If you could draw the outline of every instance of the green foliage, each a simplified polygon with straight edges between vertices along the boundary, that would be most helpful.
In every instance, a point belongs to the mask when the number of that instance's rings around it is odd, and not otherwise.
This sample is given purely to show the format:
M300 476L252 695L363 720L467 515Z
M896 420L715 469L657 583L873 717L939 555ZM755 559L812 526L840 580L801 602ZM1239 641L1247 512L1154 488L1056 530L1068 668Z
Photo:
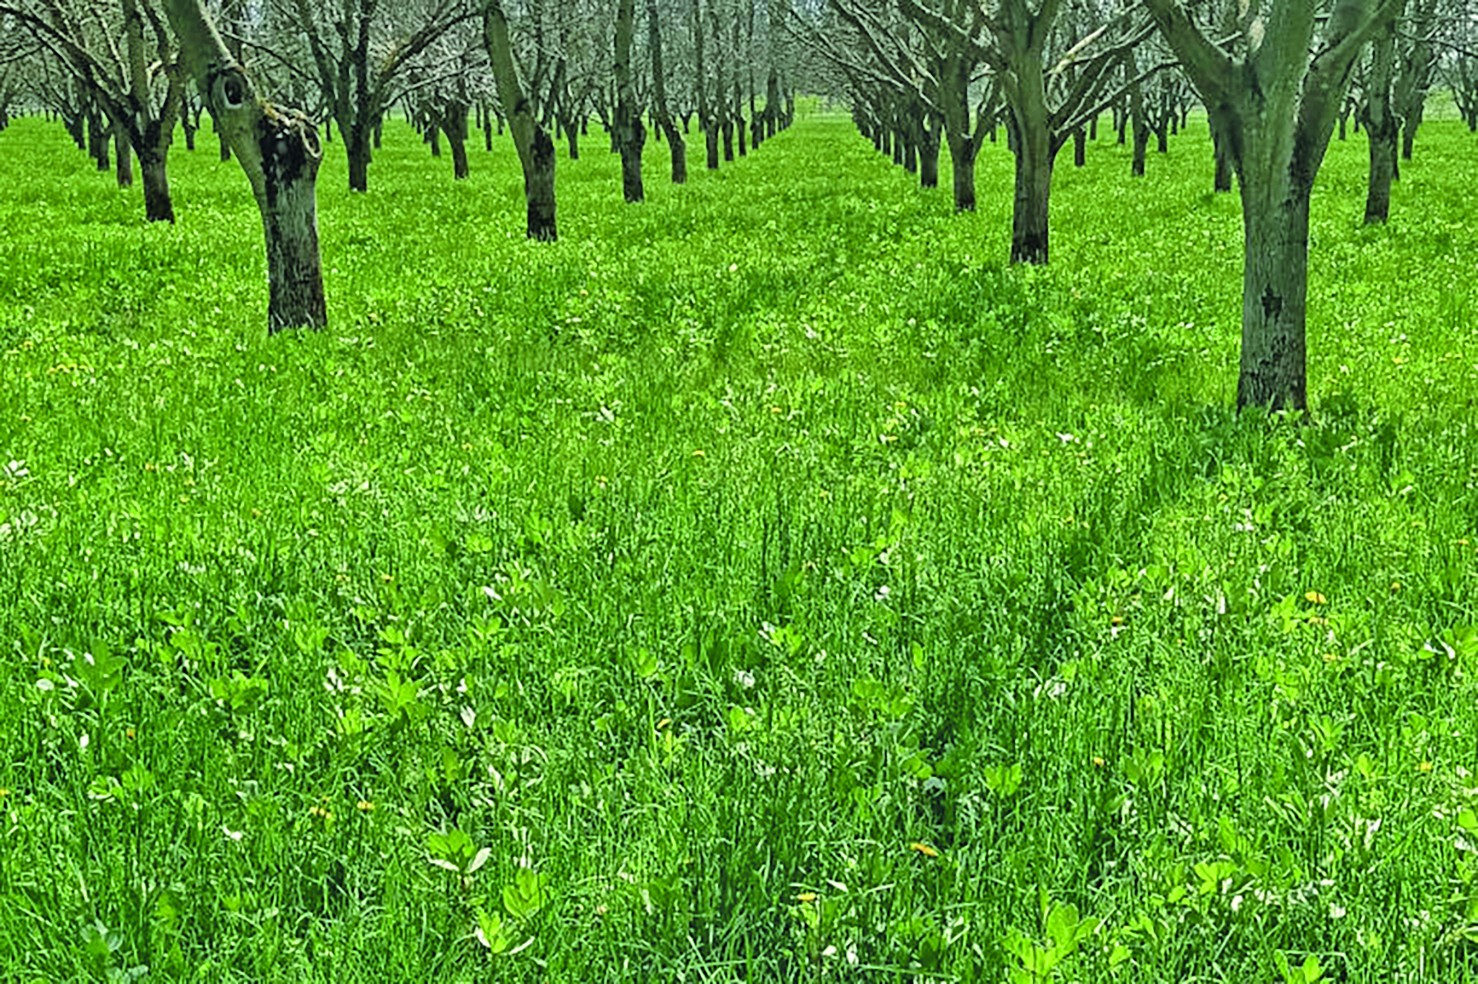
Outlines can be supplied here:
M506 140L457 185L408 130L391 126L366 197L345 194L342 147L329 145L320 205L331 330L267 339L259 220L238 167L177 147L170 159L180 225L146 228L136 192L117 192L55 127L20 119L0 143L0 747L0 978L8 980L569 980L1356 981L1472 979L1478 938L1478 559L1471 137L1445 120L1426 125L1385 229L1359 228L1365 145L1335 144L1317 190L1310 297L1312 422L1234 415L1241 229L1235 196L1210 196L1210 149L1199 122L1130 182L1126 150L1100 140L1084 170L1058 164L1052 267L1006 269L1012 173L1003 145L982 153L979 214L954 216L947 192L920 192L836 118L817 117L682 189L663 182L666 147L649 141L647 205L622 206L615 158L560 161L561 243L524 242L519 174Z

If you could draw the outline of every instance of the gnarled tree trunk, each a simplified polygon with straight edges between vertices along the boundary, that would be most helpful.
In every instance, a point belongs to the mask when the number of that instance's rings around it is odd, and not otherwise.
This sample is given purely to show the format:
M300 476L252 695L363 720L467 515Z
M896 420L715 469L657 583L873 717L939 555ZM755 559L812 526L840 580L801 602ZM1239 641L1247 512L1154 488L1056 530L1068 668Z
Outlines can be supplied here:
M531 103L524 91L515 60L506 15L499 0L486 0L484 11L484 36L505 117L508 121L523 170L527 211L527 237L539 241L557 240L555 185L555 149L552 139L535 117Z
M624 199L628 203L638 203L644 201L644 190L642 178L642 154L646 138L646 132L636 94L631 63L631 52L634 35L635 0L618 0L614 49L614 70L617 92L617 101L614 117L614 137L621 157Z
M315 129L302 113L280 110L258 96L248 76L223 43L208 18L200 0L167 0L167 14L181 41L181 53L197 81L214 119L248 178L262 218L266 244L269 288L268 332L299 327L320 328L328 324L316 219L316 178L323 154Z

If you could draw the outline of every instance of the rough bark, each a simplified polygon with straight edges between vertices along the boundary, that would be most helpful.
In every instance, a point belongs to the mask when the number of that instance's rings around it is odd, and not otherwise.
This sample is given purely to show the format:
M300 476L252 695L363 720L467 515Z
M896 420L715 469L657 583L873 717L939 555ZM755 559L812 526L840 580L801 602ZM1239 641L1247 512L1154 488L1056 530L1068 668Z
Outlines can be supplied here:
M921 127L918 151L920 185L924 188L937 188L939 179L939 159L941 147L941 137L938 122L928 121Z
M175 217L169 187L165 157L152 147L140 148L139 159L145 203L146 217L148 221L175 222Z
M674 184L684 184L687 178L686 141L680 129L675 125L667 99L663 45L657 4L656 0L646 0L646 9L648 28L648 42L653 80L653 113L659 133L666 136L671 158L671 179Z
M446 103L442 111L439 125L446 138L453 159L455 180L464 180L469 176L470 170L466 145L470 130L469 123L469 106L459 99L452 99Z
M134 182L133 147L126 127L120 122L115 121L112 127L113 131L115 166L115 180L119 188L131 188Z
M975 164L976 155L972 152L967 154L962 152L957 153L952 142L951 153L953 172L953 188L955 208L960 212L973 212L976 208Z
M1016 155L1011 262L1040 265L1049 262L1049 208L1053 162L1051 156L1037 149Z
M206 14L201 0L167 0L166 12L181 41L182 55L197 83L213 117L249 181L261 215L266 247L269 289L268 328L270 334L289 328L320 328L328 324L316 216L316 179L323 152L314 127L302 113L281 110L259 97L246 71L228 50Z
M486 0L484 8L484 37L505 118L508 122L523 170L527 211L527 237L539 241L556 241L557 235L555 185L555 147L548 133L535 117L532 104L525 92L514 56L507 18L500 0Z
M1383 25L1373 43L1369 72L1365 83L1366 99L1362 112L1369 149L1368 184L1364 218L1365 224L1382 224L1388 221L1392 182L1394 178L1399 124L1392 107L1392 89L1394 69L1396 20L1392 18Z
M701 0L690 0L690 30L694 56L694 89L696 96L698 121L705 138L706 166L708 170L716 170L720 167L719 152L719 134L720 122L716 116L710 93L706 55L705 38Z
M635 0L618 0L614 49L614 71L617 93L614 124L614 137L621 155L623 195L627 204L643 202L644 198L642 174L642 155L646 137L646 132L636 93L631 62L631 55L635 24Z
M1239 407L1260 406L1274 410L1307 408L1305 332L1308 250L1309 202L1307 196L1288 187L1288 195L1271 202L1254 187L1252 195L1243 191L1245 249L1242 344L1237 401Z
M342 133L347 150L350 191L362 193L367 191L369 166L372 161L372 151L369 131L365 128L352 126L348 132Z
M1215 117L1212 117L1210 125L1213 144L1215 174L1214 175L1214 190L1220 194L1232 191L1233 175L1233 163L1228 139L1224 134Z

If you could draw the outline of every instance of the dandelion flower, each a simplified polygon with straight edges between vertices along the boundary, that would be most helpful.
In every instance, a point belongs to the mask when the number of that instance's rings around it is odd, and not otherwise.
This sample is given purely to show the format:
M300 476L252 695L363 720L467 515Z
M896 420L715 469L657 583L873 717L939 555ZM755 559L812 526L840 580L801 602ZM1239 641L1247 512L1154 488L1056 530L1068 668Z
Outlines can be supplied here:
M375 808L375 804L371 801L360 799L356 805L357 809L365 813L373 812Z
M1433 769L1433 763L1430 761L1422 761L1417 766L1417 771L1424 773L1430 773Z
M802 903L814 903L818 897L815 892L803 892L795 895L795 901Z
M1310 590L1305 592L1304 598L1308 602L1315 605L1324 605L1327 601L1324 595L1316 591Z
M927 857L934 858L939 857L939 851L925 842L914 842L909 845L909 848Z

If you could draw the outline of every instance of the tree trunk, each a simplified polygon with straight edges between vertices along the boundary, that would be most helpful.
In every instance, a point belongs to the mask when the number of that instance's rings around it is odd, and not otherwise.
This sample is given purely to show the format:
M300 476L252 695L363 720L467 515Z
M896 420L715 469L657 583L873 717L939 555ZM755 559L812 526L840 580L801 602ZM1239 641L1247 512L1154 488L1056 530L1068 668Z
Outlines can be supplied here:
M1245 179L1243 198L1245 240L1242 354L1238 387L1237 407L1260 406L1273 410L1302 410L1306 408L1306 308L1309 210L1309 195L1295 188L1286 188L1283 193L1261 195L1248 191Z
M1379 126L1369 122L1366 127L1369 147L1369 175L1364 220L1366 225L1386 223L1389 216L1391 189L1395 168L1397 148L1394 122Z
M1224 139L1218 138L1214 141L1215 168L1214 185L1214 191L1218 193L1228 193L1232 190L1233 174L1233 163Z
M1052 160L1035 160L1028 154L1020 154L1016 160L1016 169L1011 262L1039 265L1046 264L1049 258L1049 207L1052 167Z
M356 125L344 134L348 158L350 191L367 192L368 176L368 169L372 156L370 136L362 127Z
M504 114L510 125L523 170L527 211L527 237L539 241L557 240L555 185L555 149L553 141L535 117L519 76L506 15L499 0L487 0L484 10L484 37Z
M278 109L258 97L244 69L235 61L207 18L201 0L167 0L167 14L181 40L181 55L200 86L218 132L229 142L249 181L263 221L269 286L268 333L296 327L322 328L327 321L316 218L315 182L323 154L315 129L303 114Z
M1074 156L1074 166L1080 168L1085 166L1086 162L1086 154L1087 132L1080 126L1073 134Z
M704 126L706 157L706 166L708 170L718 170L720 166L719 147L719 131L716 123L711 122Z
M1132 127L1133 148L1131 172L1133 177L1141 177L1145 175L1146 161L1146 154L1149 136L1149 129L1142 87L1136 84L1131 90L1129 98L1129 121ZM1136 64L1131 53L1128 60L1129 71L1137 74Z
M674 184L684 184L687 178L686 155L686 142L681 131L674 123L665 88L665 70L662 38L657 0L646 0L646 10L648 25L648 44L653 80L653 112L657 132L666 137L670 152L671 166L671 179Z
M951 139L950 143L953 177L954 204L957 212L974 212L976 208L975 159L977 155L978 143L972 140Z
M721 126L723 145L723 154L725 162L733 162L735 159L734 140L734 126L732 120L726 118L723 122Z
M642 173L642 155L646 137L646 132L636 94L631 63L631 53L635 27L635 0L618 0L614 49L614 72L617 90L617 101L614 117L614 136L621 156L623 196L627 204L644 202L644 191Z
M926 127L922 132L918 152L920 185L924 188L937 188L939 179L940 138L937 129L932 131Z
M531 152L531 165L524 176L527 202L527 237L534 240L552 242L557 240L555 188L555 148L552 140L541 126L534 131Z
M459 132L447 131L448 143L451 149L454 166L454 180L465 180L470 174L468 157L466 147L466 132Z
M454 180L465 180L470 174L466 145L470 130L469 125L469 107L464 103L453 100L447 105L440 121L440 126L447 139L452 155L454 167Z
M1366 102L1363 112L1369 151L1368 186L1364 220L1366 224L1384 224L1389 215L1391 185L1394 177L1400 125L1393 112L1392 89L1394 68L1396 23L1392 19L1374 41L1365 88Z
M117 187L126 188L132 187L134 179L133 150L129 135L120 122L114 121L112 125L114 142L115 172Z
M1045 106L1039 106L1041 119L1022 120L1031 111L1013 106L1012 134L1015 146L1015 182L1011 262L1041 265L1049 261L1049 209L1054 150L1046 116Z
M110 159L107 134L99 114L94 112L89 114L87 126L87 136L89 153L94 158L98 171L107 171L110 167Z
M157 221L173 223L175 219L167 176L167 154L155 148L140 148L139 157L147 220L153 222Z

